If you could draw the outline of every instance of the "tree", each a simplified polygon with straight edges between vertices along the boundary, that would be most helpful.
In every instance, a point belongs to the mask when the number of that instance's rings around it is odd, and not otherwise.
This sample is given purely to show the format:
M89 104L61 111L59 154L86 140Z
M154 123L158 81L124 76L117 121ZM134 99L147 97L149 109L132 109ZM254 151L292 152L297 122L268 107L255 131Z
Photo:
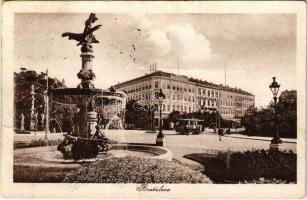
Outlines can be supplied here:
M181 116L179 111L173 111L169 114L168 118L170 122L177 123L181 117Z
M242 120L242 124L246 129L245 133L249 135L267 136L272 137L275 133L274 110L274 105L270 104L267 108L258 109L254 108L255 109L249 109ZM281 137L290 137L297 138L297 117L296 112L297 106L296 102L279 101L277 105L277 122L278 132Z
M40 74L35 71L31 70L27 70L26 68L21 68L21 72L15 72L14 75L14 128L21 128L21 117L22 113L25 117L24 122L25 129L28 130L30 129L31 117L32 95L31 97L31 85L34 85L35 98L34 105L34 110L37 115L36 123L38 124L38 130L44 130L45 127L41 125L42 118L41 114L45 112L45 104L44 93L47 89L47 85L46 74L42 72ZM65 87L61 82L54 78L48 78L49 84L49 90L52 86L54 88L61 87ZM54 113L56 106L52 107L51 105L50 113ZM56 116L60 116L56 111L55 114ZM51 100L49 103L51 104Z
M150 114L146 108L135 100L130 100L132 101L127 102L126 106L125 119L125 123L128 124L132 125L136 128L146 129L150 128L150 122L151 118Z

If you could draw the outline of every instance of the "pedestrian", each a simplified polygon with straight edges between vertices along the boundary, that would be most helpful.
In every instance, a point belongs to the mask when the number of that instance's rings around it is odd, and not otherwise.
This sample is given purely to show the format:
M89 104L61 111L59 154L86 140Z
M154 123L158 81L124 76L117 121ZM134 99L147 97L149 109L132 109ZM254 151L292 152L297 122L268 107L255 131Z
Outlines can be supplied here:
M218 130L219 140L220 142L222 140L221 137L223 134L223 129L219 128Z
M184 130L187 136L189 135L188 129L186 124L184 127Z

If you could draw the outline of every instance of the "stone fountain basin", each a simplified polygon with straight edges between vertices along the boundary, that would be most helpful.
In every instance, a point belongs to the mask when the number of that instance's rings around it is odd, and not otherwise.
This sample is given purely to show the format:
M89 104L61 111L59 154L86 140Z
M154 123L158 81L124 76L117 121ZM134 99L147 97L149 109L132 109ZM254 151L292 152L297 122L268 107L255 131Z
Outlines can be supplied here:
M34 164L51 164L60 163L67 164L69 163L74 164L78 164L86 162L93 162L93 161L106 159L114 157L134 156L143 157L149 157L155 159L159 159L172 160L172 153L166 148L154 146L141 145L123 144L113 144L111 148L108 152L104 153L99 153L98 158L88 159L74 160L70 159L66 160L63 159L63 155L57 150L56 146L50 146L38 147L15 149L14 152L14 165L19 164L23 165Z
M143 145L121 144L114 144L116 145L112 145L112 147L110 151L110 153L116 152L123 152L125 156L125 153L126 151L129 156L141 156L142 157L147 155L151 158L156 159L162 159L171 161L172 159L172 153L169 149L162 147L153 146ZM117 154L115 153L115 157L117 157L121 156L121 154ZM138 155L138 153L142 153L140 154Z
M72 160L64 160L62 154L56 148L56 146L51 146L15 149L14 152L14 182L60 182L64 178L66 174L70 172L78 169L84 164L100 160L108 159L116 157L134 156L151 158L155 159L159 159L172 160L172 152L167 149L162 147L142 145L122 144L114 144L110 150L106 153L101 153L94 159Z

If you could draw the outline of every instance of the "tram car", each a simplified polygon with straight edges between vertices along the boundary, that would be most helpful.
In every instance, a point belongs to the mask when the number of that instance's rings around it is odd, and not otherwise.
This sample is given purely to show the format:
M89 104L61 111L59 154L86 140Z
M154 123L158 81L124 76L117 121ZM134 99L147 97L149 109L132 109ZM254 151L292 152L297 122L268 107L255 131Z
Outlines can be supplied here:
M203 120L195 119L181 119L176 123L175 127L175 131L180 134L200 134L200 133L202 129Z

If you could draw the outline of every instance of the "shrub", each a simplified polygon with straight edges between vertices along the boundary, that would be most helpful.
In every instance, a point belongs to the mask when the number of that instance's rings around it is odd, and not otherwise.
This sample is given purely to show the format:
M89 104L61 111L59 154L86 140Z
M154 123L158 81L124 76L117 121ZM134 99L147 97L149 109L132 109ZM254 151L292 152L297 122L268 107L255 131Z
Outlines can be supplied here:
M262 176L266 178L278 178L293 181L296 179L297 156L292 151L286 152L279 151L273 150L257 150L255 151L247 151L243 153L239 152L233 153L230 160L230 169L235 170L245 171L253 173L255 178Z
M188 167L170 161L164 160L146 158L134 157L124 157L122 158L115 158L103 160L84 166L77 171L69 174L65 177L64 182L73 183L211 183L210 179L205 176L199 172L195 171Z
M250 181L257 180L262 177L266 180L272 181L280 179L283 183L286 182L295 182L297 178L296 179L297 163L297 158L296 154L291 151L287 152L278 151L274 150L254 150L256 151L237 152L233 152L230 157L230 167L227 171L226 156L227 153L220 152L216 158L210 158L203 154L193 154L185 155L185 157L194 160L203 164L205 169L204 174L214 181L220 183L234 182L243 181Z
M252 180L250 181L245 181L241 182L240 180L239 184L281 184L292 183L296 183L294 182L289 182L285 180L279 179L274 179L276 178L270 179L266 179L262 177L261 178Z

